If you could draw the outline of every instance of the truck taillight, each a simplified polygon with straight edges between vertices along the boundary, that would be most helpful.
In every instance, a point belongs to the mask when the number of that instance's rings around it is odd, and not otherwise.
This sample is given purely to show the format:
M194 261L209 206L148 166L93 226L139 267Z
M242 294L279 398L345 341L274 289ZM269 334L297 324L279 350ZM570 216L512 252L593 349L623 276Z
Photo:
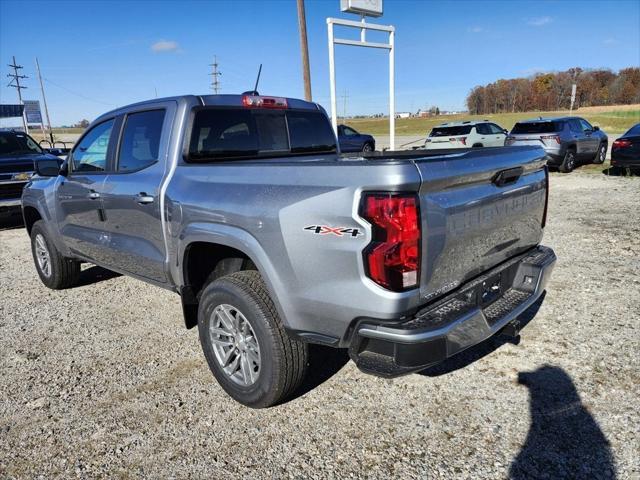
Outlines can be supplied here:
M392 291L403 291L418 286L420 274L420 225L419 204L417 196L413 194L375 193L364 195L360 215L372 224L372 241L364 251L364 259L367 275L378 284Z
M253 95L244 95L242 98L242 102L244 107L263 108L285 109L289 107L288 106L286 98L278 97L272 97Z
M549 189L549 171L547 166L545 164L544 168L545 180L545 201L542 219L541 224L541 228L545 228L546 224L547 214L548 209Z

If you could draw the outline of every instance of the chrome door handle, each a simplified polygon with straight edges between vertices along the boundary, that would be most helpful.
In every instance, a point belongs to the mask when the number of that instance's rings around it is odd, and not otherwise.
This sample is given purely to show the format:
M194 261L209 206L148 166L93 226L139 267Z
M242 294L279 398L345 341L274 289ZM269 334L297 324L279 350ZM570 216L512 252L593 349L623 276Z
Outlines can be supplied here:
M140 204L150 204L154 202L154 197L143 193L141 193L136 196L136 202Z
M96 192L90 192L88 195L89 198L92 199L98 199L100 198L100 194Z

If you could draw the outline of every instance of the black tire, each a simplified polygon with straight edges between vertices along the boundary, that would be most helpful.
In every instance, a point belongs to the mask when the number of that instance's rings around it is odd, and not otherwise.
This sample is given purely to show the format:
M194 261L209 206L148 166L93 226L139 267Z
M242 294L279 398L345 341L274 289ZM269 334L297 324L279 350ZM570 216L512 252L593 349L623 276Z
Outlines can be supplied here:
M368 142L363 145L362 152L372 152L374 149L373 145L370 143Z
M31 230L31 246L35 267L42 282L49 288L58 290L68 288L75 286L78 282L80 274L80 261L65 257L58 251L53 243L49 238L42 220L38 220L34 224ZM43 257L45 254L39 255L43 248L48 256L48 261L39 261L39 257ZM48 263L49 269L45 268Z
M576 152L572 149L568 149L565 154L565 156L562 162L559 167L559 171L563 173L570 173L575 168L576 164Z
M300 386L306 373L308 358L308 347L306 343L291 338L287 333L259 272L255 271L240 271L217 279L205 286L201 296L198 311L198 324L200 341L210 369L223 389L238 402L253 408L265 408L282 402ZM260 362L258 366L252 363L251 371L255 373L257 367L257 377L252 384L246 385L239 384L224 369L217 357L214 345L221 349L218 343L214 344L212 336L216 335L218 342L224 338L212 333L210 329L215 327L215 311L221 307L229 307L242 315L257 340ZM225 353L235 349L231 355L241 355L236 338L236 346L230 345ZM232 335L226 335L228 343Z
M599 146L593 161L594 164L603 164L606 159L607 148L607 144L602 142Z

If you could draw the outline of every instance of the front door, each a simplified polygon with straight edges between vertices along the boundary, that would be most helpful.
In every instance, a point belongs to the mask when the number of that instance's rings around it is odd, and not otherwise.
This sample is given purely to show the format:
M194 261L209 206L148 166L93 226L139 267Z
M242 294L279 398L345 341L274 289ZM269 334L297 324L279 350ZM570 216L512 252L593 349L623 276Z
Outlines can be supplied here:
M60 179L56 191L58 206L60 231L70 249L87 259L102 263L107 249L108 239L103 228L105 217L102 194L109 164L108 160L111 150L114 119L110 119L91 128L81 139L67 159L69 172L67 176Z
M165 247L162 222L161 195L161 185L165 172L168 144L171 128L170 121L174 107L170 104L161 104L160 108L128 113L124 119L120 143L115 160L114 172L107 178L104 187L105 192L103 200L107 216L106 227L110 240L110 258L109 263L119 270L124 271L159 282L166 282L165 263Z

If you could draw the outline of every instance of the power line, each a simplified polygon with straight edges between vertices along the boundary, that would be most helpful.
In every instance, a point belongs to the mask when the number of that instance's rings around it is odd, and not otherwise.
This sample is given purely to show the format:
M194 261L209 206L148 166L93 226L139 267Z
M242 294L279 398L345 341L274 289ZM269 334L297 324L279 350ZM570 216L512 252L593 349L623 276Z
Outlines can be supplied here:
M9 67L13 68L14 72L13 74L7 74L7 76L12 78L8 85L9 87L16 88L20 105L24 105L21 94L21 90L27 88L26 86L20 85L20 80L28 78L26 75L19 75L19 70L23 69L23 66L16 64L15 56L13 56L13 63L8 65ZM24 130L28 135L28 130L26 118L26 114L23 107L22 119L23 121Z
M215 63L208 65L212 67L212 72L209 74L212 76L212 80L211 87L215 94L218 94L221 87L220 88L219 76L223 75L218 69L217 55L214 55L214 62Z
M59 88L71 94L87 100L109 106L115 106L115 104L105 102L91 98L79 93L72 91L65 87L54 82L47 78L43 77L43 78L46 82Z

